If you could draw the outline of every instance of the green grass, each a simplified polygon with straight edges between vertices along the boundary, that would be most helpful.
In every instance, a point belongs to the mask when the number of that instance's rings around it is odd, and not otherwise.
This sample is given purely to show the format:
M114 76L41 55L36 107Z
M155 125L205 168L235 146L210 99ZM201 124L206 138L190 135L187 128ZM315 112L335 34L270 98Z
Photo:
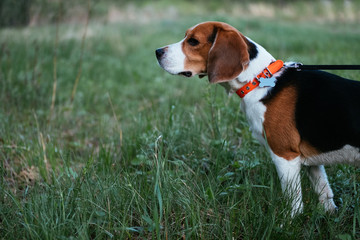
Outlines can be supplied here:
M217 239L360 239L359 169L343 165L327 167L339 211L332 215L323 212L304 172L303 183L305 212L292 220L288 214L289 208L282 194L275 168L265 149L252 139L245 117L239 110L240 99L235 96L228 98L220 86L209 85L206 79L172 77L157 66L154 54L156 48L180 40L187 28L201 21L214 20L226 21L263 46L279 59L301 61L307 64L356 64L360 62L360 32L357 23L317 23L286 21L278 19L239 18L215 13L211 15L199 15L194 19L182 13L178 20L157 19L148 24L90 22L83 51L81 46L84 24L60 24L58 44L56 48L56 24L22 29L4 29L0 31L0 183L0 239L9 239ZM56 73L57 83L55 107L51 114L54 76L54 56L56 56ZM344 77L360 80L360 73L356 71L337 71ZM81 77L73 102L70 96L81 65Z

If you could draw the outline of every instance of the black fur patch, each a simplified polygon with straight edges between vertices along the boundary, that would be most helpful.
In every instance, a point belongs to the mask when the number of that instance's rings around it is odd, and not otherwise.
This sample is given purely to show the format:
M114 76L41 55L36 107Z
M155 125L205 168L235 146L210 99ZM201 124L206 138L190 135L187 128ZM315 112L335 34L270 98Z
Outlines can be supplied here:
M258 52L257 48L255 44L249 41L247 43L248 47L248 51L250 60L251 60L257 57L258 53Z
M346 79L330 73L321 71L304 70L300 71L290 70L286 70L277 80L276 85L262 101L265 104L285 87L291 85L295 87L298 95L297 96L295 118L296 125L302 140L305 140L321 152L326 152L340 149L346 145L349 145L360 148L360 82Z
M212 34L209 36L208 37L208 42L213 43L214 43L217 33L218 29L217 27L214 27Z

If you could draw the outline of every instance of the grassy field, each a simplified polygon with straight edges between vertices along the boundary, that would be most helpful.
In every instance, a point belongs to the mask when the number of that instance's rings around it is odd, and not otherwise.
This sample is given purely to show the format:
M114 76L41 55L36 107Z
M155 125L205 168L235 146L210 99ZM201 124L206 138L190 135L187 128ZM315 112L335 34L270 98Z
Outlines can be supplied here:
M115 21L90 21L88 26L83 22L40 25L29 28L0 30L0 239L321 239L360 240L360 170L349 166L340 165L327 167L330 182L335 194L335 201L340 208L336 214L330 215L322 210L304 172L303 181L305 212L292 220L287 213L289 209L283 196L275 168L265 149L252 139L244 116L239 110L240 99L236 96L228 97L220 86L209 85L206 79L172 77L157 66L154 49L182 39L187 28L201 21L215 20L228 22L262 45L278 59L300 61L307 64L360 64L360 29L357 21L317 21L270 16L263 18L229 14L205 10L199 15L183 13L186 9L180 6L171 17L163 15L160 7L154 5L158 12L148 16L148 21L123 21L120 17ZM342 76L360 80L360 71L337 71Z

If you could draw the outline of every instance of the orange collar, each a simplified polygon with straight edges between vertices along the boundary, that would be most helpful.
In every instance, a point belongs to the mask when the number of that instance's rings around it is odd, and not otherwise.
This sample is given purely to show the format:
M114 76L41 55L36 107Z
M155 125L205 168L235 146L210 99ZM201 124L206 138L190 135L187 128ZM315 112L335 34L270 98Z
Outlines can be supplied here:
M282 62L284 61L278 60L274 62L273 62L259 74L251 81L246 84L242 87L236 91L236 92L240 98L243 98L247 94L253 90L257 87L258 87L260 83L259 79L262 78L270 78L283 67L284 63Z

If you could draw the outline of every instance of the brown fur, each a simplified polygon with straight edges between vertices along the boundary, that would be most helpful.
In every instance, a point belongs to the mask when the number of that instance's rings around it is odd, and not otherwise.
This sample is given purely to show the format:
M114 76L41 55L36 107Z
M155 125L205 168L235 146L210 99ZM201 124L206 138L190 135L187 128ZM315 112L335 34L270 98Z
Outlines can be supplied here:
M296 89L292 87L285 88L266 104L267 109L265 113L265 119L264 124L265 136L270 147L275 154L288 160L291 160L295 158L300 155L300 136L296 128L295 119L294 112L295 114L296 93Z
M319 151L306 141L302 140L296 127L295 118L295 107L297 95L296 88L292 86L288 86L271 99L265 104L267 108L265 115L264 127L265 133L265 137L271 149L276 155L288 160L291 160L300 155L303 157L308 157L319 154Z
M319 155L321 152L316 149L316 148L311 145L306 141L301 141L300 146L299 145L300 151L302 156L308 158L306 157L316 156L314 155Z

